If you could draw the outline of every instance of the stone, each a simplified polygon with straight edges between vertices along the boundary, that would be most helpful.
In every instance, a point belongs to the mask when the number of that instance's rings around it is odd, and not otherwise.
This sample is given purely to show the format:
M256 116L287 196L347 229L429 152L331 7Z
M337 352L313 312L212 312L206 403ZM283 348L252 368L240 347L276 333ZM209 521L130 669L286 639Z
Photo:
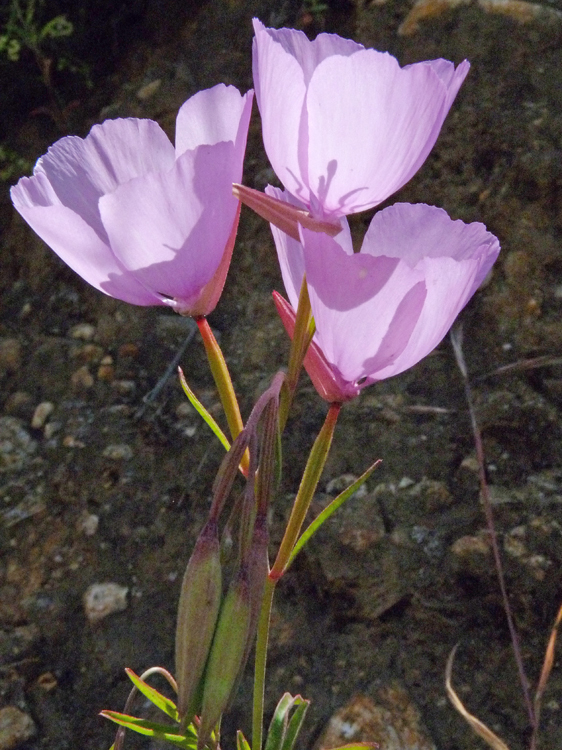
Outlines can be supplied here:
M121 461L130 460L133 456L133 450L128 444L111 444L106 447L103 452L103 456L112 460Z
M85 365L75 371L71 376L71 384L74 389L79 390L85 390L91 388L94 384L94 379L90 372L88 367Z
M0 374L7 373L13 373L17 371L21 365L22 357L22 347L19 341L13 338L2 338L0 341Z
M91 584L86 591L83 598L84 609L87 617L90 623L95 624L113 613L125 610L127 606L127 596L129 589L112 582Z
M0 750L13 750L21 745L36 734L36 730L35 725L31 717L26 713L14 706L6 706L0 710Z
M34 411L30 426L34 429L41 429L45 424L48 418L55 408L53 402L45 401L37 405Z
M422 728L419 710L410 700L405 690L397 685L380 688L376 701L365 695L358 694L352 697L350 701L333 715L315 746L315 750L322 750L359 742L371 742L376 743L385 750L435 750L435 745Z
M0 417L0 472L13 471L18 471L24 468L25 465L31 456L36 450L37 445L23 426L22 422L17 418L10 416Z
M92 341L96 333L96 329L94 325L87 323L79 323L71 328L69 332L70 337L76 339L84 341Z

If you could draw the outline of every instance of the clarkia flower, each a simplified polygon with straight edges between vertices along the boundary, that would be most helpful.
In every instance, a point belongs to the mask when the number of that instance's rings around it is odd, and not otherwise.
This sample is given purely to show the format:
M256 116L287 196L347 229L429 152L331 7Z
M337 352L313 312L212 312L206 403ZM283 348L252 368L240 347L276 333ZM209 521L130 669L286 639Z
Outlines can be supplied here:
M301 32L288 29L270 29L254 18L253 68L254 84L262 121L264 146L274 170L286 189L316 218L336 222L340 217L375 207L405 184L423 164L437 138L444 120L469 69L467 60L456 68L452 62L441 59L418 63L401 68L394 57L331 34L321 34L312 42Z
M422 204L411 205L399 203L376 214L365 236L361 251L354 254L348 230L334 238L301 228L302 245L277 229L273 231L285 286L291 305L277 295L276 304L288 333L292 335L296 305L304 272L306 276L316 332L304 363L320 395L328 401L346 401L356 396L365 385L396 375L413 366L434 349L444 337L458 314L477 290L498 256L500 242L480 223L467 224L450 219L444 210Z
M85 140L73 135L60 139L37 161L32 178L23 177L11 191L12 200L19 213L43 240L86 281L108 295L139 305L168 305L183 315L206 315L215 307L224 285L237 229L240 204L232 195L232 183L241 179L253 92L242 96L236 88L221 84L192 96L180 109L176 121L175 149L158 123L144 119L116 119L94 126Z

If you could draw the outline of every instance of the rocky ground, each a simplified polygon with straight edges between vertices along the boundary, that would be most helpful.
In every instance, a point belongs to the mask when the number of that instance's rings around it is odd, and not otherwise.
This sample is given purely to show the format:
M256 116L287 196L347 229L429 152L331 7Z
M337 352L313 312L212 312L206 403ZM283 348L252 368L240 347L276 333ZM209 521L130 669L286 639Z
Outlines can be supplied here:
M1 407L0 424L0 750L97 750L111 746L113 730L96 715L103 708L121 709L129 687L123 667L173 666L174 613L184 566L207 511L210 485L222 451L187 404L174 377L154 399L145 400L190 332L190 322L161 310L133 308L98 294L67 269L24 225L3 196L0 200L2 226L0 340ZM531 683L536 686L549 633L562 599L562 250L562 2L532 4L515 0L422 0L414 7L406 0L335 2L319 14L310 13L295 0L210 0L199 7L170 4L151 41L132 42L118 70L105 83L106 105L97 117L138 116L156 118L172 135L176 110L193 92L222 81L250 88L251 16L257 15L268 25L298 25L313 34L325 28L396 55L402 64L438 57L471 61L472 68L426 166L393 200L442 205L453 218L482 221L500 238L503 250L489 281L463 313L464 349L484 440L489 483L511 601ZM368 389L343 411L316 505L320 508L345 480L379 457L384 460L365 490L327 524L280 586L274 612L267 709L287 690L313 699L301 747L328 746L359 738L378 740L383 750L465 750L482 746L445 698L444 674L447 657L457 642L454 684L465 705L516 750L528 748L529 731L479 497L477 463L461 377L447 339L432 356L401 376ZM224 297L211 320L227 355L245 413L287 354L287 342L270 300L271 288L282 289L269 228L245 210ZM326 411L305 377L285 439L286 470L272 519L276 543L310 445ZM562 671L556 662L543 701L540 750L562 747ZM219 403L196 336L181 359L190 383L213 412ZM259 189L274 178L263 152L257 112L253 115L244 182ZM225 729L225 747L232 747L234 726L249 730L249 673ZM34 160L49 144L36 119L21 128L21 145ZM361 236L371 216L354 221L353 232ZM147 747L131 738L126 746Z

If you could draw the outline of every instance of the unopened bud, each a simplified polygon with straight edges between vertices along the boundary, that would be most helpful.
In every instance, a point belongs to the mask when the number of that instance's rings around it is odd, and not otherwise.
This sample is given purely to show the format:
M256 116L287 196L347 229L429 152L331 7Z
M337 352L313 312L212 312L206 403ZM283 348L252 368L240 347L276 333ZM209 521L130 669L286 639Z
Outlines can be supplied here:
M203 529L198 539L184 575L179 603L176 636L176 678L178 685L178 712L181 722L189 723L198 709L197 703L200 696L199 686L211 646L219 612L222 592L222 581L217 523L210 520Z
M222 606L213 641L205 674L198 740L198 749L201 750L228 704L244 659L251 618L249 583L246 568L242 567L230 584Z
M258 512L255 520L252 540L248 555L248 573L251 614L251 621L248 640L246 647L246 660L252 647L260 615L266 579L269 572L268 545L269 539L266 516Z

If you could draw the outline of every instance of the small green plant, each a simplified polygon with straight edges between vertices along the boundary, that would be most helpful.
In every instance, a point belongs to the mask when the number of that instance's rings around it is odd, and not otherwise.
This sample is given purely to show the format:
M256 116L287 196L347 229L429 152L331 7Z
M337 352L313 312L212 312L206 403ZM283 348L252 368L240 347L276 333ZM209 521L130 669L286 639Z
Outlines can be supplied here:
M11 63L18 63L26 50L31 54L39 70L41 80L48 92L50 100L49 105L38 110L51 116L57 125L64 130L68 130L68 116L69 106L63 103L56 89L53 79L53 70L68 70L81 76L89 87L91 84L88 70L85 65L74 60L61 46L61 40L68 39L74 32L74 25L63 13L44 20L46 15L45 0L11 0L6 8L0 12L0 57Z
M33 163L23 157L4 143L0 143L0 181L8 182L32 170Z
M23 47L31 51L40 70L45 84L49 85L52 60L47 53L45 43L49 40L58 39L70 36L74 30L72 22L68 20L64 14L58 15L43 23L40 19L40 12L44 4L44 0L25 0L25 5L18 0L11 0L7 10L6 16L0 36L0 50L11 62L17 62L20 58Z

